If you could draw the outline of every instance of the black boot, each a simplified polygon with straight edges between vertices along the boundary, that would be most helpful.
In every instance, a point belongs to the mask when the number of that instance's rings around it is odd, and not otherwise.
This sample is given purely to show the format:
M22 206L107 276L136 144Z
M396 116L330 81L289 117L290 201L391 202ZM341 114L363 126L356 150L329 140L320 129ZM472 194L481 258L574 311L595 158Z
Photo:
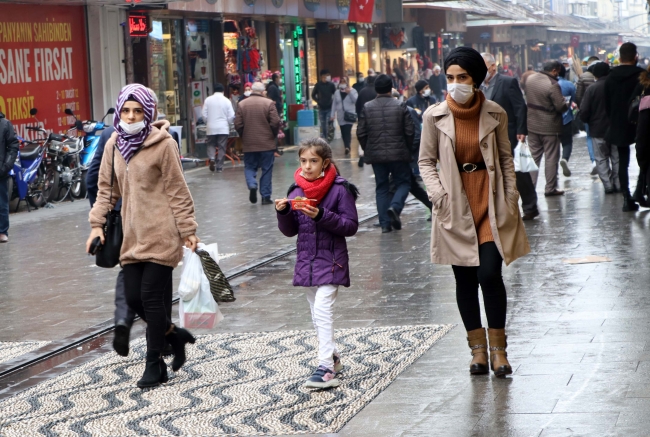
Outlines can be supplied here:
M159 352L155 351L149 351L147 354L145 371L141 379L137 382L137 386L141 389L155 387L162 383L166 383L168 380L166 365Z
M639 209L639 205L635 203L633 199L628 195L629 196L624 196L624 202L622 210L624 212L629 212L638 211Z
M363 157L359 157L358 166L358 167L362 168L364 165L364 159Z
M171 331L166 336L167 340L174 350L174 358L172 364L172 370L177 371L182 367L186 360L185 350L185 346L187 343L194 344L195 340L194 336L187 330L172 325Z
M123 320L121 320L116 323L114 335L113 346L114 349L117 354L124 357L128 356L129 352L129 348L130 326Z

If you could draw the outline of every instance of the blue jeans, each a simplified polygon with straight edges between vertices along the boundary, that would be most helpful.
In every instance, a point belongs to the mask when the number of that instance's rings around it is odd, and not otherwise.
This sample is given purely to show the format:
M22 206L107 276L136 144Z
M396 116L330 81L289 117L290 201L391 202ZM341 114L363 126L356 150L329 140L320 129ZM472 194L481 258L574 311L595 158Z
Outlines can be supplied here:
M262 171L260 179L260 193L263 199L264 198L270 199L272 192L272 171L275 157L274 156L274 150L269 151L259 152L247 152L244 154L245 174L246 182L249 190L258 188L257 179L257 172L260 167Z
M321 138L327 140L329 125L329 121L331 117L331 109L323 110L319 110L319 120L321 131Z
M0 178L0 234L8 235L9 225L9 204L8 181L8 177L3 177L5 178Z
M383 228L391 226L391 222L387 212L390 207L394 208L399 215L403 208L411 187L411 177L412 171L409 162L389 162L391 163L372 164L376 183L376 201L380 224ZM389 189L389 176L392 176L395 187L395 193L391 196Z
M592 137L590 136L590 132L589 127L587 123L584 124L587 137L587 145L590 158L592 162L595 162L595 157L594 153Z

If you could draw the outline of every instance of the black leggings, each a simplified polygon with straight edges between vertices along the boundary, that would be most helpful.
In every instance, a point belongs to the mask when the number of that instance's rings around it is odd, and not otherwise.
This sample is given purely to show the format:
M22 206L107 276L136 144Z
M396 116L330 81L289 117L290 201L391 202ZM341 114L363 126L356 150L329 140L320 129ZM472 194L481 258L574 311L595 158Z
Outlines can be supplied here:
M345 149L350 149L351 145L351 131L353 126L352 124L348 124L346 125L341 125L340 127L342 138L344 145Z
M480 267L470 267L452 266L456 280L456 298L460 313L466 330L471 331L482 327L478 293L479 283L482 289L486 314L489 328L496 329L505 329L507 302L506 291L502 276L502 258L494 242L488 242L479 246L479 257Z
M173 268L150 262L137 263L125 265L123 269L127 301L130 308L147 323L147 351L162 353L164 346L165 334L172 324L168 313L171 307L172 274Z

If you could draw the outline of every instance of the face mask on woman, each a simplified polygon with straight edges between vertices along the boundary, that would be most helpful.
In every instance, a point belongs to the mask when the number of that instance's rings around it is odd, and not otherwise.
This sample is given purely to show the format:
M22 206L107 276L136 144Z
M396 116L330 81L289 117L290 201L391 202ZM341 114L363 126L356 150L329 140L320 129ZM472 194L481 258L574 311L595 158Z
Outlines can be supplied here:
M340 83L339 88L341 91L345 91L347 88L347 84L341 84Z
M250 91L245 91L244 94L247 98L249 96L253 93Z
M145 122L143 121L138 122L129 124L123 121L120 121L119 125L122 129L127 135L133 135L137 134L142 131L145 127Z
M423 94L424 97L429 97L431 93L431 91L432 90L428 89L424 91Z
M447 90L450 95L454 101L460 104L464 104L468 102L472 97L474 93L473 85L467 84L461 84L453 83L447 85Z

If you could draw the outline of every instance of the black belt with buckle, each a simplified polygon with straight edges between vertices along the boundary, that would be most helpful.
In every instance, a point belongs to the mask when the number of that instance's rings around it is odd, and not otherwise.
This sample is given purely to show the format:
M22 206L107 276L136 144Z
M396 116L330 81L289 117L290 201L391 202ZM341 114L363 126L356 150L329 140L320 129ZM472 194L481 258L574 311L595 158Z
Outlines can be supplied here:
M471 173L475 171L482 170L486 170L486 166L485 162L481 162L479 163L470 163L458 164L458 167L460 172Z

